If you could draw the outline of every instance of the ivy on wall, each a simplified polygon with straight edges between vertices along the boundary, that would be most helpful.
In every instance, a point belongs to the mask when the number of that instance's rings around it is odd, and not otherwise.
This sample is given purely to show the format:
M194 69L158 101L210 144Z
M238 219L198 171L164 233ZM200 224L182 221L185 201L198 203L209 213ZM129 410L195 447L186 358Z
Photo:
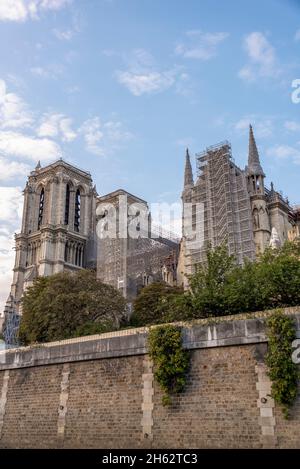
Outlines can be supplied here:
M187 376L190 364L190 352L184 349L182 343L182 332L180 327L170 325L156 327L150 330L148 341L149 353L154 365L154 374L155 378L164 392L162 400L163 405L171 405L171 394L183 392L186 384Z
M269 369L268 374L272 382L271 394L274 399L282 408L283 414L285 418L289 418L290 414L290 409L294 402L297 396L297 387L299 375L297 365L292 362L292 342L296 337L296 333L294 323L292 319L278 310L270 316L267 321L268 353L267 352L266 362Z

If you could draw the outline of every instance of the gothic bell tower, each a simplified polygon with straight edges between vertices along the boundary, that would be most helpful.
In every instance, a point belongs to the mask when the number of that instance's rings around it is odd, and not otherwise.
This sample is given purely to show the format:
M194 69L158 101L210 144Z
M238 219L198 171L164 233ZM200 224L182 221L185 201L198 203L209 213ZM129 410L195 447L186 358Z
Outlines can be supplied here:
M268 245L269 245L271 232L264 183L265 175L260 163L260 160L253 132L252 126L250 124L249 133L249 142L248 165L246 168L246 173L248 190L250 197L251 206L254 237L257 255L265 250Z
M21 232L15 235L15 265L13 271L13 281L11 286L10 301L13 297L16 310L19 310L20 300L24 290L38 276L48 276L64 270L75 270L85 267L91 267L95 259L94 245L95 235L95 226L96 190L93 186L90 173L80 170L61 159L43 168L39 163L29 176L24 191L24 200Z

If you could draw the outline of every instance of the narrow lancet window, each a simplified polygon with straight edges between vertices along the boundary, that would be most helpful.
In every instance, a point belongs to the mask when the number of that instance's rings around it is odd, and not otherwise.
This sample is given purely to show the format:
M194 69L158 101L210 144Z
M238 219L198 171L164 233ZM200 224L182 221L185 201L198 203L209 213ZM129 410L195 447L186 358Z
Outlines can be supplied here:
M75 197L75 207L74 226L74 231L75 231L79 232L80 220L80 191L81 190L77 189Z
M44 195L44 188L42 188L40 195L39 209L38 220L38 229L40 229L40 227L43 221L44 202L45 198Z
M69 224L69 218L70 200L70 189L69 184L67 184L66 189L65 207L65 217L64 224L67 225Z

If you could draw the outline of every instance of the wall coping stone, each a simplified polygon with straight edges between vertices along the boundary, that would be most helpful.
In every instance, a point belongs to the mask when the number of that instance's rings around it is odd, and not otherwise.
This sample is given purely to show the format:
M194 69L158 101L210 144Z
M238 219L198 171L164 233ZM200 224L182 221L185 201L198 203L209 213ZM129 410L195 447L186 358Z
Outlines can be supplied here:
M14 369L71 362L138 355L143 355L147 353L147 336L150 328L142 327L83 337L5 350L0 350L0 370ZM188 322L173 323L183 327L183 342L185 348L194 349L263 343L267 341L265 329L265 320L273 311L264 311L266 312L251 313L196 320ZM300 307L282 309L284 313L295 318L297 337L300 338Z

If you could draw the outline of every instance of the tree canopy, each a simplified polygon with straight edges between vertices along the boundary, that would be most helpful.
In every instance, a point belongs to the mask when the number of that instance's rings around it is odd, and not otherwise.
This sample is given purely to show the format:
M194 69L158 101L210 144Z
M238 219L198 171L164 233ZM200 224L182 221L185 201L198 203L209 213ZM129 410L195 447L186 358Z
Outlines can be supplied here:
M151 324L157 324L163 322L168 322L169 314L174 301L182 291L181 288L169 286L168 284L161 282L155 282L143 288L133 303L134 311L131 320L131 324L135 326L141 326Z
M254 261L245 259L243 265L238 265L234 257L228 254L227 245L222 245L215 248L208 248L206 261L198 265L194 274L190 276L189 281L190 289L186 292L161 284L153 284L143 289L134 304L133 325L143 325L226 315L299 305L300 301L300 240L292 242L286 242L282 247L275 249L269 248Z
M244 259L244 265L237 265L234 257L229 256L225 245L208 250L207 260L190 279L190 294L192 298L193 308L198 311L198 317L214 316L247 312L298 305L300 304L300 241L286 242L282 247L275 249L269 248L254 261Z
M208 249L206 261L198 266L195 273L189 278L190 289L184 293L181 288L170 286L162 282L155 282L143 288L133 303L134 310L129 324L134 327L177 321L234 314L296 305L300 305L300 240L292 242L286 242L282 247L275 249L268 248L255 262L245 259L243 265L237 265L235 258L229 255L225 245ZM25 293L22 302L23 314L20 327L19 338L22 344L45 342L118 329L122 325L126 325L125 312L125 300L116 289L97 280L94 271L81 270L75 273L64 272L47 277L38 277Z
M19 340L24 345L37 342L46 342L84 335L103 332L119 328L120 324L124 319L125 309L125 301L122 295L112 286L104 284L96 278L95 272L88 270L80 270L75 273L65 272L46 277L38 277L25 292L22 301L22 315L19 333Z

